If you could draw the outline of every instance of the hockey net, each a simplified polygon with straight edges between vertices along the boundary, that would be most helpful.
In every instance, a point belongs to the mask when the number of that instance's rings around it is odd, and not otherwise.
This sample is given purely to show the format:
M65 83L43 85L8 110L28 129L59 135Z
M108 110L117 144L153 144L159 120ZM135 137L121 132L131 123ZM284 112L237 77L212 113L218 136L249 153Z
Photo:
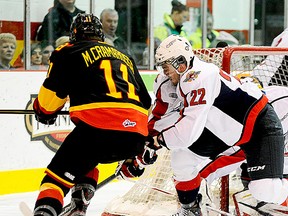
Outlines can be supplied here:
M168 150L163 148L157 152L159 155L156 163L146 168L144 174L136 181L134 185L126 194L121 197L117 197L108 204L102 216L116 216L121 215L140 216L151 216L170 215L177 212L178 202L177 197L172 178L173 173L170 164L170 155ZM277 85L288 86L288 58L284 55L288 53L288 48L257 47L251 46L233 47L204 49L194 50L195 54L201 59L205 61L214 63L225 71L234 75L242 73L244 74L248 73L257 76L262 81L264 86L271 85ZM243 189L239 176L236 171L233 175L225 176L215 181L210 185L205 185L205 181L202 181L201 192L204 196L204 203L208 203L217 209L227 212L232 212L233 207L232 194ZM214 213L206 211L208 215L219 215L219 213Z

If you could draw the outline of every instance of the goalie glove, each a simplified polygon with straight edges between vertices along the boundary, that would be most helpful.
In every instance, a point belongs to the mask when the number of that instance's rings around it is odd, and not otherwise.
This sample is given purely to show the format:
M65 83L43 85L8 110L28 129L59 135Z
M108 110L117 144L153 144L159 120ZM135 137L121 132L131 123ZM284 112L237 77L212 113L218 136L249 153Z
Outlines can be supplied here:
M145 169L146 168L140 168L140 167L136 159L136 158L132 159L127 159L124 161L119 162L115 172L115 175L118 176L118 175L123 179L138 177L142 175Z
M157 159L158 156L156 152L158 149L162 148L161 146L157 146L155 145L154 140L152 136L148 136L145 142L144 151L140 154L136 156L136 160L139 165L141 168L145 168L145 166L149 165L154 164Z
M46 114L41 111L39 104L38 98L36 98L33 104L33 109L35 113L35 119L39 122L46 125L50 125L54 124L56 120L58 115L57 112L56 112L52 114Z

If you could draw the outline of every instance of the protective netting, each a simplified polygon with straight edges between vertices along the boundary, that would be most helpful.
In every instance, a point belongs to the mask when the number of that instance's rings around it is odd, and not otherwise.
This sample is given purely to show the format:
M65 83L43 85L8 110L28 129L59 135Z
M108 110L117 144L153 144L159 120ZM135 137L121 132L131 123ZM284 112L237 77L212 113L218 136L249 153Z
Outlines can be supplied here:
M158 156L157 160L155 164L146 168L144 173L138 180L135 184L123 197L119 197L113 200L109 204L106 209L106 211L113 215L139 215L143 216L148 215L168 215L172 212L177 211L177 205L178 205L176 193L173 182L172 177L172 170L170 164L170 155L168 150L163 148L158 151Z

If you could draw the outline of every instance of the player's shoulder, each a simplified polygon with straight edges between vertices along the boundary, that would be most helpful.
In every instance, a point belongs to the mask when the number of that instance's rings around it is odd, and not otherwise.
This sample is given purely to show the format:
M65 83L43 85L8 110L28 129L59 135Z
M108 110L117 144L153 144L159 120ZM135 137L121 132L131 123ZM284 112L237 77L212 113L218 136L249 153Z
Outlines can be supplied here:
M160 73L158 74L157 75L154 80L154 90L155 88L157 89L164 84L169 82L169 78L166 76Z
M193 67L183 74L182 79L181 77L182 83L190 83L194 82L194 83L206 81L204 82L214 82L214 81L219 75L220 68L219 68L215 65L211 63L208 63L199 59L195 57L193 63Z
M206 62L202 60L197 57L194 57L192 70L196 71L200 71L201 75L204 76L211 76L211 74L219 74L219 72L220 68L216 65L212 63ZM201 73L204 72L206 73Z

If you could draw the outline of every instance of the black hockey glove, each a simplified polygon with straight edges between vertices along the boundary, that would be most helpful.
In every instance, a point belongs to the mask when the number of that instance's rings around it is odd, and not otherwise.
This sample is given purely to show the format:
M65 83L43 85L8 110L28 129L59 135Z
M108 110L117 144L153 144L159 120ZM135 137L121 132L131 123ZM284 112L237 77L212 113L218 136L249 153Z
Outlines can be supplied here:
M39 122L46 125L50 125L54 124L56 120L58 115L57 112L52 114L46 114L42 112L39 106L38 98L36 98L33 104L33 109L35 113L35 119Z
M145 169L146 168L141 168L136 160L136 158L132 159L127 159L123 162L119 162L115 172L116 176L119 175L122 179L138 177L142 175Z
M157 146L154 144L154 140L152 136L148 136L145 142L144 151L140 154L136 156L136 159L140 167L144 168L145 166L153 164L157 159L158 155L157 155L156 151L161 148L161 146Z

